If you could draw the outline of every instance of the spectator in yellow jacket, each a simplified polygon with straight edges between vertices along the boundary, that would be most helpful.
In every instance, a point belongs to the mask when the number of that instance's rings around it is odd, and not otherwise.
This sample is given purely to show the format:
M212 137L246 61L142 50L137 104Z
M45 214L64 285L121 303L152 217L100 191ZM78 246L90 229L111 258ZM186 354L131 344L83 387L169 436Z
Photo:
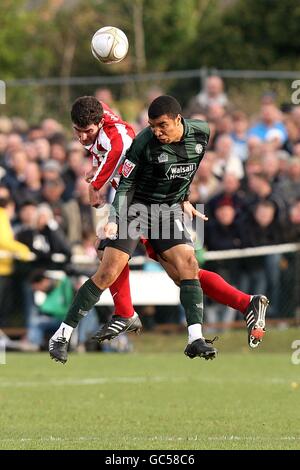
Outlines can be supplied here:
M9 191L5 186L1 186L0 189L0 326L5 326L7 317L10 313L11 299L10 285L14 267L13 259L16 258L26 261L30 259L30 251L27 246L15 240L10 221L14 213L14 204Z

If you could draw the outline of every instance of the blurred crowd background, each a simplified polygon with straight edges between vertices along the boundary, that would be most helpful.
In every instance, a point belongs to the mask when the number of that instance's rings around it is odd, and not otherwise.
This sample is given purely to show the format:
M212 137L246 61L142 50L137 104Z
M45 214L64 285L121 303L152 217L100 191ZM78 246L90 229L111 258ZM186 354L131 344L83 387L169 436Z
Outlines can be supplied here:
M159 94L172 94L182 103L184 117L208 120L211 132L208 149L192 183L190 199L193 204L204 203L206 215L204 247L196 247L199 265L219 273L229 282L251 294L265 293L271 298L270 318L276 325L299 324L300 310L299 280L300 276L299 246L291 244L286 251L282 244L299 243L300 225L300 109L295 81L300 64L300 41L297 33L300 13L297 0L288 0L284 2L228 0L177 0L162 2L155 0L122 0L118 2L70 0L2 0L0 8L2 23L0 35L0 74L0 191L0 333L13 348L21 338L22 349L35 350L45 347L47 337L64 316L74 293L84 278L94 272L97 261L94 245L96 226L102 214L90 208L84 176L91 164L84 149L72 134L69 112L72 101L80 95L93 94L132 124L137 133L147 125L147 106ZM128 58L112 67L99 64L90 54L90 39L95 30L106 24L115 24L127 33L130 46ZM179 306L144 305L137 307L146 330L178 331L184 324L184 316ZM216 305L206 299L205 320L212 332L232 325L242 317L230 308ZM74 341L84 350L91 332L112 313L111 307L97 307L83 322ZM263 246L275 247L264 255L205 261L205 252ZM148 272L161 269L145 258L143 249L139 247L130 267ZM115 191L107 185L102 193L110 203ZM131 349L125 339L115 347L121 350ZM281 20L289 17L289 29Z
M203 250L213 251L284 244L299 241L300 227L300 106L289 106L278 103L276 95L268 89L261 97L260 108L252 115L234 106L226 92L223 80L214 74L206 79L204 88L184 105L184 117L208 120L211 131L208 149L191 185L190 201L194 204L203 204L209 219L205 224L204 249L197 250L200 265L220 273L231 283L249 293L266 293L271 299L270 316L274 319L297 316L300 303L298 286L299 270L298 252L276 253L260 256L204 262ZM46 314L46 330L62 319L81 277L93 273L97 260L94 245L98 213L89 206L88 187L83 175L90 169L91 162L85 150L58 121L48 117L32 127L23 118L12 118L2 115L0 119L0 215L2 219L0 237L0 278L1 328L16 326L29 327L29 343L41 346L44 338L35 332L33 319L37 316L37 296L32 293L44 293L38 312L39 330L41 312ZM179 325L185 321L179 307L165 308L157 306L142 306L141 313L146 328L152 329L161 323L173 323ZM229 324L240 317L230 308L216 305L208 301L206 305L206 322L210 324L223 322ZM145 106L131 123L138 133L147 123L147 104L165 91L154 86L148 90ZM95 89L95 96L107 103L118 113L118 105L109 88ZM160 269L143 257L138 269ZM114 191L108 184L102 191L108 202L112 200ZM110 309L101 306L100 319L110 314ZM60 310L57 304L59 295L66 299ZM97 322L99 314L89 315L89 322ZM140 257L145 254L140 247L135 254ZM82 334L84 344L86 336L85 330ZM63 272L68 276L56 275ZM48 298L51 291L53 298Z

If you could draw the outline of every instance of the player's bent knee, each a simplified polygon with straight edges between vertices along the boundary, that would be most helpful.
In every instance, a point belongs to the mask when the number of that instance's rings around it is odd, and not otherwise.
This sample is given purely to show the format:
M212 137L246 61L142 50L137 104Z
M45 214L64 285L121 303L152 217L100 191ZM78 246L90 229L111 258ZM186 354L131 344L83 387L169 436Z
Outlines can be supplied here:
M103 290L111 286L117 278L118 274L117 270L113 269L108 269L103 272L97 273L92 277L92 279L98 287L102 290Z
M167 271L168 276L170 277L177 286L180 286L180 277L177 272L175 274L175 271L169 272Z
M179 271L179 275L182 280L183 276L185 278L197 279L198 277L198 271L199 269L197 261L195 257L193 256L188 256L181 265Z
M199 267L198 268L198 263L195 257L196 256L189 256L187 260L187 263L190 269L195 270L196 273L198 273Z

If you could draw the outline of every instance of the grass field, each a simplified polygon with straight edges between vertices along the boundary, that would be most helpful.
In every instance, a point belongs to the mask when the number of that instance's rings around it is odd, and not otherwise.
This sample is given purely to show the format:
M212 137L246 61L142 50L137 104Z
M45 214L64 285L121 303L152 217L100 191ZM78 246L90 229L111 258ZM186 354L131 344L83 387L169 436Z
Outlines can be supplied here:
M91 353L83 355L71 354L69 362L64 366L50 361L47 354L7 354L7 365L0 365L1 432L0 449L158 449L300 449L300 385L300 367L291 363L291 342L300 338L300 330L292 330L270 332L260 350L249 351L245 346L245 332L222 335L218 345L220 353L215 361L189 360L181 353L185 346L185 336L163 336L143 335L135 340L135 352L131 354L117 354Z

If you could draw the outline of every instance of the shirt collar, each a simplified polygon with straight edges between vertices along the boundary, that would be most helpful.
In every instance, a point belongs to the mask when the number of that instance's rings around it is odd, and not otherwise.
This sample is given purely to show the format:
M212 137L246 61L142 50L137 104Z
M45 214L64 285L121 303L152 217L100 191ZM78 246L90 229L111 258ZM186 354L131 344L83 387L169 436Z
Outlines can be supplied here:
M188 136L188 135L190 131L190 126L187 120L182 117L182 123L184 128L183 137L181 140L184 140L185 137Z

